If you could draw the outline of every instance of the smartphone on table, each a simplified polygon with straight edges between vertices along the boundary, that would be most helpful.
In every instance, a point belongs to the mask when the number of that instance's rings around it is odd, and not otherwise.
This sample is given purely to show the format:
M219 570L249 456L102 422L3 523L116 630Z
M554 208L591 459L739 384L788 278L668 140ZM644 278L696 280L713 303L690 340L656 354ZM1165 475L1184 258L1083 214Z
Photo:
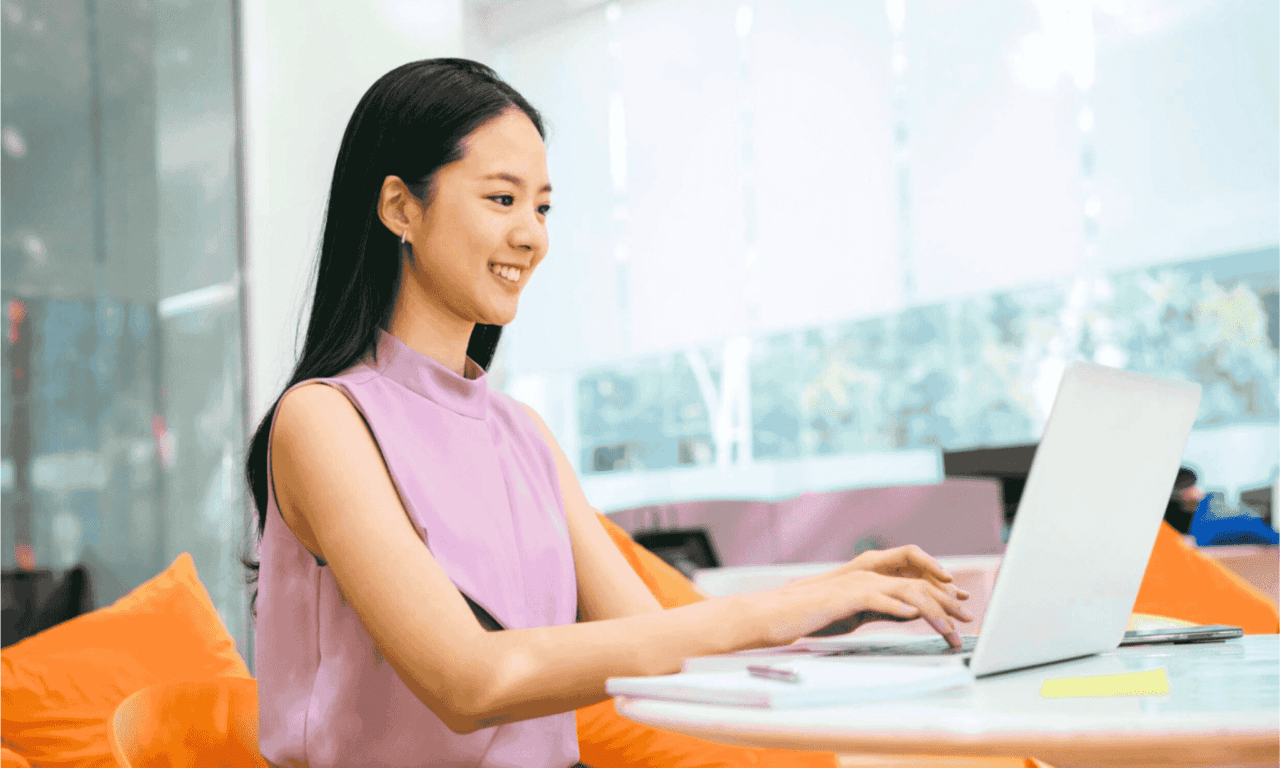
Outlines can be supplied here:
M1241 637L1244 634L1242 628L1228 625L1204 625L1197 626L1127 631L1119 646L1126 646L1150 644L1178 644L1219 641Z

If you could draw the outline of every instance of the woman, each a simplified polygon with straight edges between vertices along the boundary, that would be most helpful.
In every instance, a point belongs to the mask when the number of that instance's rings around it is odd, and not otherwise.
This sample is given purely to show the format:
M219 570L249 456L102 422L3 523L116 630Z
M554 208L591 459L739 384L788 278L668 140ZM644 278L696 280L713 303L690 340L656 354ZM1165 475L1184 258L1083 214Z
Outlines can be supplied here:
M784 644L864 610L903 619L923 616L954 645L960 643L951 619L971 620L948 573L916 546L865 554L835 571L772 592L718 599L664 611L608 538L559 446L536 412L487 387L484 374L502 326L515 319L519 294L547 253L550 196L540 115L486 66L456 58L409 63L383 76L362 98L343 137L330 194L316 287L303 355L287 387L254 435L246 468L259 513L262 614L255 612L261 750L274 765L470 765L562 768L578 760L573 710L603 700L608 677L674 673L686 657Z

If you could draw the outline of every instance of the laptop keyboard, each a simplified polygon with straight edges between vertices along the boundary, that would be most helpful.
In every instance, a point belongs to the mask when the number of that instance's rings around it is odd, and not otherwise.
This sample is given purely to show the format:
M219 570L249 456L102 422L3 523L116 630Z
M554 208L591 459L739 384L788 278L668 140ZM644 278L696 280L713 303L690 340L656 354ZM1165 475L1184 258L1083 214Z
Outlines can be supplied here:
M871 644L857 648L830 652L822 656L881 655L910 656L939 655L959 655L972 652L978 638L974 635L961 635L962 645L958 648L953 648L941 637L926 641L919 641L900 643Z

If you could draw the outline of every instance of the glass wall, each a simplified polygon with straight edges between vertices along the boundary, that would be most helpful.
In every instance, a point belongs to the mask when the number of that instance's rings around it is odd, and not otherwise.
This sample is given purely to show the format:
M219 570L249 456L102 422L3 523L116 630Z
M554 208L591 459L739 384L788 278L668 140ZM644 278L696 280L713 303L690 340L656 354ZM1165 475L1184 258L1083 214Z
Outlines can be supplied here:
M931 446L950 449L1037 441L1066 361L1079 359L1200 382L1206 389L1197 431L1231 429L1241 453L1187 454L1208 487L1264 485L1276 478L1280 379L1276 306L1280 228L1279 12L1275 3L1160 1L1140 3L1010 0L986 2L799 0L615 0L539 20L487 7L488 33L472 47L545 112L554 200L551 252L528 289L501 351L511 391L541 408L585 478L703 464L794 460Z
M245 577L236 557L243 551L249 521L241 470L245 425L237 69L233 3L6 0L3 5L3 290L7 329L3 359L3 566L60 570L85 564L96 606L106 605L189 551L225 623L248 659Z

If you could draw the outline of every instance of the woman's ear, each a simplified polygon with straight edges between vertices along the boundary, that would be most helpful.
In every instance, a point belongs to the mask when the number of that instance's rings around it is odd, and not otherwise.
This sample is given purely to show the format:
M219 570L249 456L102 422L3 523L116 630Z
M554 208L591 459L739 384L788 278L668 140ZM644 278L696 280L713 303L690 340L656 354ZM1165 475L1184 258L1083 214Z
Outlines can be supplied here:
M399 240L409 227L411 222L420 218L422 211L421 203L398 176L390 175L384 179L378 202L378 216L383 223Z

